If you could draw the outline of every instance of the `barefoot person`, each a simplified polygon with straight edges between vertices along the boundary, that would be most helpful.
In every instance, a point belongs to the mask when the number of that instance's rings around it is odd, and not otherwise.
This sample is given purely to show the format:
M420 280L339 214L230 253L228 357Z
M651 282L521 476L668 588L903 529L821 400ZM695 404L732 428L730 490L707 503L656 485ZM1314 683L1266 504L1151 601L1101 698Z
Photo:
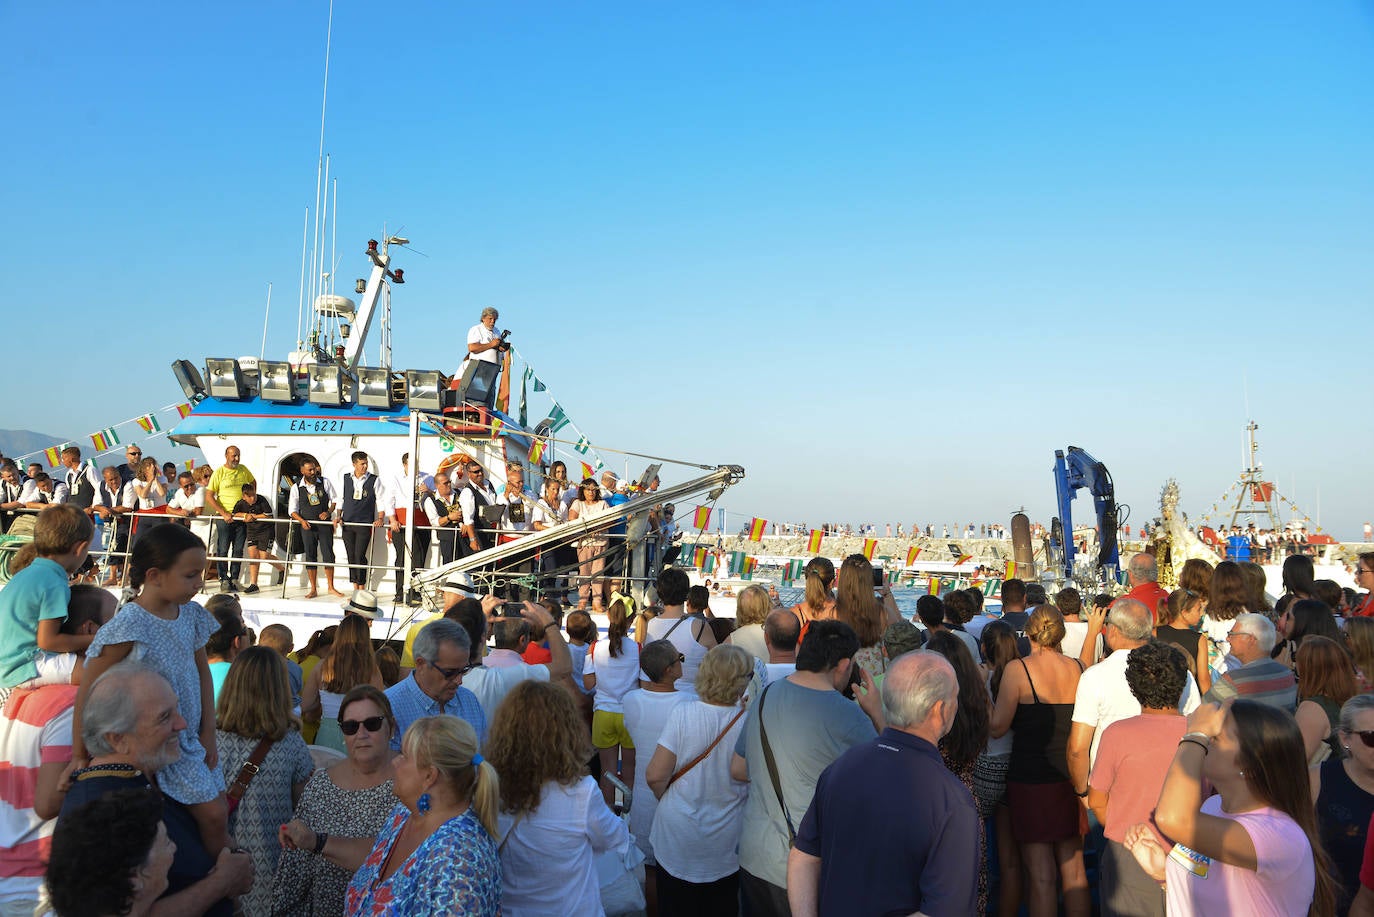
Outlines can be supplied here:
M309 590L304 598L314 598L318 593L316 560L324 563L327 591L334 596L344 596L334 585L334 538L337 522L332 520L337 500L332 484L320 475L320 465L313 459L307 459L301 463L301 479L290 491L288 513L301 527Z

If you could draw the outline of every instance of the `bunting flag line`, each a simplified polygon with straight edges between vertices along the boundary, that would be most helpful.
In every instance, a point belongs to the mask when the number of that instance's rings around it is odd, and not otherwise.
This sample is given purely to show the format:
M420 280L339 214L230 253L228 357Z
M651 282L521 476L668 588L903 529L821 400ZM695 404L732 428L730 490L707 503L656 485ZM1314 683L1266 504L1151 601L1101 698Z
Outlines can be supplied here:
M961 565L972 559L972 554L962 554L955 563L956 567L957 566Z
M44 451L45 457L47 458L50 467L56 468L60 463L60 451L68 445L65 443L58 446L47 447Z
M146 414L139 417L136 421L140 427L147 433L153 433L160 432L161 428L156 418L153 414Z
M103 452L112 449L121 443L113 427L107 428L90 435L93 444L97 452Z
M936 576L930 576L928 584L928 594L939 597L940 592L940 579Z
M532 443L528 455L528 459L531 464L536 465L540 465L545 447L544 441L536 438Z
M702 532L708 528L712 511L710 507L698 506L695 511L693 521L693 527Z
M906 566L911 566L919 556L921 552L921 548L912 546L908 549L906 561Z
M818 529L811 530L808 540L807 552L813 555L819 554L823 538L823 531Z
M750 524L748 538L751 541L757 542L761 541L767 525L767 521L763 519L755 517Z
M1006 563L1005 577L1008 579L1015 578L1017 565L1015 561L1008 560Z
M192 413L192 406L188 403L183 403L176 406L179 417L183 419Z
M862 553L865 558L870 561L872 560L878 544L877 539L865 539L863 544Z
M555 402L547 420L550 425L551 432L555 433L563 427L569 424L570 420L567 416L563 408Z
M592 478L594 474L594 469L586 462L580 462L583 479Z

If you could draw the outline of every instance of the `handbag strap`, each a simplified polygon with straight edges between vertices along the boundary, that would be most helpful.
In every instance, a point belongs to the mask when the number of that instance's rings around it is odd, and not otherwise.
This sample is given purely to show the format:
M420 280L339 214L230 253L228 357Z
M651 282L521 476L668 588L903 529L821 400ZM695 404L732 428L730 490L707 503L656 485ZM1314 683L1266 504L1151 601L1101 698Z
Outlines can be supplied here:
M260 770L262 764L274 743L270 737L263 737L256 746L247 761L243 764L226 793L227 797L236 800L240 800L247 790L252 780Z
M667 785L669 788L687 773L704 760L721 741L734 725L746 713L746 708L742 706L721 731L703 751L672 775Z
M766 687L760 696L757 713L761 742L765 761L774 791L784 817L788 833L789 846L795 839L796 835L795 828L781 788L779 774L774 754L768 739L763 713L768 689Z

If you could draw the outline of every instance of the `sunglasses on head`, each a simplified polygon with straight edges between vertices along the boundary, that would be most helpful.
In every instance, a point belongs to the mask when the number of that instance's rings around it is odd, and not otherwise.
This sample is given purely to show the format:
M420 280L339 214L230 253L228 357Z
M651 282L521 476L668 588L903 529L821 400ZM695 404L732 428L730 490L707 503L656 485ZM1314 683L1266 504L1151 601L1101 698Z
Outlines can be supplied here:
M1374 730L1369 730L1365 731L1348 731L1348 734L1358 736L1362 743L1367 747L1374 748Z
M339 724L341 732L347 736L355 735L361 726L371 733L375 733L381 730L385 722L384 716L374 716L360 720L342 720Z

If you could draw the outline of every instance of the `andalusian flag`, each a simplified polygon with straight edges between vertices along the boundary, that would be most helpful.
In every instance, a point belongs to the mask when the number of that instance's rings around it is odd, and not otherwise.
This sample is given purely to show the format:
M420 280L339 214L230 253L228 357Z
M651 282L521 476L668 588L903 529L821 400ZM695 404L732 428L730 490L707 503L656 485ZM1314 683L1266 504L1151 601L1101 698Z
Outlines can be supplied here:
M150 413L140 416L137 420L138 425L147 433L153 433L160 432L160 425L154 415Z
M798 559L793 559L788 562L784 578L788 581L793 581L800 578L803 574L803 562Z
M45 450L45 455L51 467L56 468L60 463L60 452L67 444L50 447Z
M876 539L865 539L863 544L862 553L867 560L871 561L874 555L878 543Z
M574 445L574 449L581 454L587 455L591 447L590 443L586 436L582 435Z
M97 452L103 452L112 449L120 443L113 427L101 430L90 437Z
M699 565L703 574L710 574L714 571L716 564L716 555L708 552Z
M547 420L550 426L552 432L556 432L569 423L571 423L564 410L559 404L555 403Z
M910 547L907 553L906 566L911 566L919 556L921 552L921 548L917 547Z
M972 559L972 554L961 554L958 559L955 563L956 566L961 565Z
M928 583L928 594L938 597L940 592L940 579L936 576L931 576Z
M1015 578L1017 565L1014 561L1006 561L1006 570L1005 575L1007 579Z
M693 527L699 531L703 531L708 529L712 510L708 507L702 506L698 506L695 511L693 521Z
M755 517L750 524L748 537L750 541L759 542L763 536L767 525L767 521L763 519Z
M988 597L995 595L1000 589L1002 585L1002 580L988 580L983 583L982 588L983 594Z
M594 477L594 469L587 462L580 462L583 480Z
M808 541L807 552L814 555L819 553L824 534L822 530L811 530Z
M188 416L192 413L192 406L188 403L183 403L178 405L176 409L180 418L184 418Z
M887 581L889 585L896 585L900 577L900 571L895 568L887 571Z
M741 551L734 551L730 553L730 559L728 569L729 575L739 575L743 571L746 555Z
M543 441L539 439L535 439L532 443L529 451L528 458L530 463L536 465L541 463L545 445Z

